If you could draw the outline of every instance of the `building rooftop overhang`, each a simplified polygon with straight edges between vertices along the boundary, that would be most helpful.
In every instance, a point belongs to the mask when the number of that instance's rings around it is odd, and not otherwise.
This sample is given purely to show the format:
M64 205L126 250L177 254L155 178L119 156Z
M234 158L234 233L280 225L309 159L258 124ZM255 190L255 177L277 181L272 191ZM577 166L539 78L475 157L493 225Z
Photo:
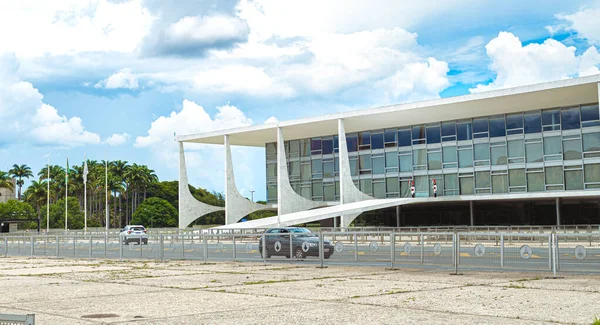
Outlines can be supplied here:
M230 145L262 147L267 143L277 142L277 127L281 127L286 140L333 135L337 134L337 119L343 119L346 133L414 125L519 112L592 103L599 102L599 92L600 74L586 77L568 79L518 87L453 97L374 108L357 110L300 119L228 129L205 133L178 136L177 140L183 142L210 144L224 144L224 135L230 135Z

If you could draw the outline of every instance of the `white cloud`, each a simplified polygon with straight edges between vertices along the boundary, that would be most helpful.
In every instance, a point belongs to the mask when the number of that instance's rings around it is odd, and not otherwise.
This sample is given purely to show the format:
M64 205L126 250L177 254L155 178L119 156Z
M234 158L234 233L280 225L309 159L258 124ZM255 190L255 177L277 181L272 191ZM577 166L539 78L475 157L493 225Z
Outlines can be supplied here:
M113 134L109 137L104 140L103 143L105 143L109 145L110 146L117 146L122 145L129 141L130 137L131 136L127 133L124 133L120 134Z
M563 29L577 32L581 37L586 39L591 43L596 44L600 44L600 30L599 26L600 16L600 2L598 2L598 7L582 9L572 14L559 14L555 16L562 21L566 21L567 22L556 26L550 26L546 28L552 32L556 32Z
M81 119L75 116L69 118L58 113L57 109L43 102L43 97L31 83L20 80L18 73L18 62L14 55L2 55L0 59L0 74L0 118L4 126L0 129L0 138L8 143L16 139L28 141L35 145L45 145L74 147L89 144L96 144L100 142L100 137L96 134L85 130Z
M589 48L581 55L579 63L579 76L587 76L591 75L600 74L600 68L599 70L600 60L600 54L594 46L593 46Z
M7 31L15 31L0 33L0 43L2 47L16 53L20 57L40 57L47 54L56 55L93 51L108 52L112 51L132 53L147 33L154 19L144 7L142 0L121 1L99 0L67 0L49 1L23 0L21 1L0 1L0 30Z
M274 116L269 117L267 120L265 120L264 124L268 124L275 123L279 122L279 119Z
M97 83L94 88L119 89L138 89L139 86L137 76L132 73L130 69L125 68L113 74L106 79Z
M595 48L591 48L582 56L575 56L576 47L567 46L553 39L547 39L541 44L533 43L523 46L519 38L508 32L501 32L498 36L490 41L486 46L487 54L492 62L490 67L497 75L494 81L485 85L481 84L469 91L474 92L479 92L502 88L512 87L568 78L593 72L594 67L600 62Z
M286 97L294 94L294 90L290 87L268 75L262 68L244 65L230 65L226 66L197 72L193 78L193 87L198 91L205 93L210 93L214 92L223 93L240 93L252 96L281 96Z

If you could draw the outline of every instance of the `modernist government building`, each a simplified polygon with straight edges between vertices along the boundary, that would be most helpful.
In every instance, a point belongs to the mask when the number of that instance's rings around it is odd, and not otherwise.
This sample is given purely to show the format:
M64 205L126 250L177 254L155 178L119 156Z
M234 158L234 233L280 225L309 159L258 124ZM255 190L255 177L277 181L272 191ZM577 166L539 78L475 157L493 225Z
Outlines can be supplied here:
M599 107L600 75L596 75L449 98L338 113L309 118L178 137L180 148L180 227L185 227L204 214L225 209L227 228L287 226L321 220L325 224L346 227L355 222L384 224L390 226L473 225L523 225L600 224L600 118ZM185 142L224 145L226 208L205 205L192 198L187 186L187 173L183 148ZM253 203L240 195L235 185L230 145L260 147L265 150L267 206ZM278 216L238 223L246 214L262 209L277 210Z

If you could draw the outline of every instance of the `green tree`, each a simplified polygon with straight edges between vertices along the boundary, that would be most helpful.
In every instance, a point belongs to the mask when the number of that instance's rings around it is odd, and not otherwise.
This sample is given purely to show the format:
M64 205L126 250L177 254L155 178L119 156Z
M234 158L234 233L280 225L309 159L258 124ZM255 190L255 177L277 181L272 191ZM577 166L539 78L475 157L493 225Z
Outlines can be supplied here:
M35 219L35 212L32 206L28 203L15 200L10 200L4 203L0 203L0 219L10 220ZM19 225L20 228L27 229L32 229L37 228L37 222L28 222L23 224Z
M31 168L26 165L20 165L14 164L12 168L9 171L9 175L10 173L13 177L18 178L17 182L18 188L18 200L21 200L21 192L22 186L25 182L21 178L26 178L33 177L33 172L32 174Z
M178 214L176 209L167 201L163 199L154 197L146 199L137 209L132 218L132 224L136 224L143 225L147 227L176 227L178 224Z
M74 197L69 197L68 202L68 229L83 229L84 225L84 214L79 205L79 201ZM50 205L50 228L60 228L64 229L65 223L65 199L63 198ZM41 216L42 220L42 228L46 228L46 210L44 205ZM88 227L98 227L100 223L88 220Z
M13 186L12 179L8 173L3 171L0 171L0 188L5 188L9 189L14 190Z
M39 182L34 180L24 193L25 200L35 206L38 213L38 218L40 214L40 207L46 203L47 199L47 182Z

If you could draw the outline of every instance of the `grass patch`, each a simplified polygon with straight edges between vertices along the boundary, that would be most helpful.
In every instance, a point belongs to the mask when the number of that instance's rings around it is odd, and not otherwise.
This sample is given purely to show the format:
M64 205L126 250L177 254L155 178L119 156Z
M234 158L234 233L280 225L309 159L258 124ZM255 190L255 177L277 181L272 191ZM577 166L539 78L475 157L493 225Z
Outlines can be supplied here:
M592 324L593 325L600 325L600 319L595 316L593 321Z

